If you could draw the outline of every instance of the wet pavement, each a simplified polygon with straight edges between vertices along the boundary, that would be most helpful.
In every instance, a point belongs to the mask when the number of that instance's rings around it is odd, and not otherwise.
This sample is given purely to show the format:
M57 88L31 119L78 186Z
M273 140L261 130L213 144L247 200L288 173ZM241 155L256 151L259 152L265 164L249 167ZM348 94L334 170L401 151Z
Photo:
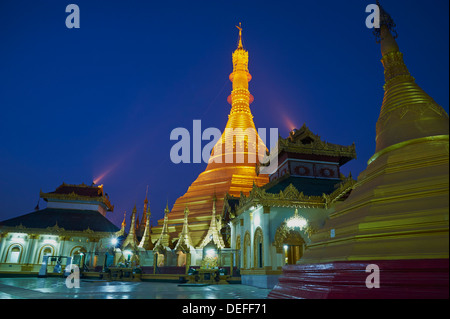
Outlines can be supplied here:
M80 280L80 288L68 288L65 283L65 279L52 277L44 278L38 278L28 277L26 278L0 278L0 299L116 299L265 299L269 293L271 289L263 289L239 284L221 285L195 286L183 286L176 283L154 282L110 282L99 280Z

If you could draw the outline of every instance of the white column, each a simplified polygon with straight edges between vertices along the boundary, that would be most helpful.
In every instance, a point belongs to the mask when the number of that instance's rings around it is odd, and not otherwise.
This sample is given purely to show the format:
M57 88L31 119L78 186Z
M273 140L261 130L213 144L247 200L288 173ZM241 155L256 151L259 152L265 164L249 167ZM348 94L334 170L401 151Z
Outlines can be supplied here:
M39 235L34 239L34 243L32 249L30 250L29 263L34 264L40 263L39 262L39 260L37 260L38 256L37 257L37 252L40 241L40 237Z
M34 249L36 240L39 236L38 235L30 234L28 240L28 246L26 251L26 255L24 259L24 264L31 264L32 262L31 257L32 259L32 253Z
M4 262L3 261L4 250L6 246L7 237L8 233L1 233L0 236L0 263Z
M262 218L261 216L262 224L263 235L264 263L264 267L271 266L273 266L271 260L271 246L272 246L270 242L270 207L263 207Z

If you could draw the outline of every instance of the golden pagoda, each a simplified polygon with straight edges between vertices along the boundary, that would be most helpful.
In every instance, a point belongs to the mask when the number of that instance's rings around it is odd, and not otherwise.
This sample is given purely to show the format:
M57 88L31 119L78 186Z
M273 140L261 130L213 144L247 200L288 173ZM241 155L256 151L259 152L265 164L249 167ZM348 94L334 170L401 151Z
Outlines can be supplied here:
M150 222L151 214L150 207L148 207L147 210L146 214L143 216L142 220L146 220L144 232L142 236L141 240L138 247L146 250L151 250L154 248L153 244L151 240L151 226Z
M242 26L237 26L239 33L238 47L232 55L233 71L229 77L232 84L232 92L228 98L231 108L225 130L213 150L206 168L191 185L185 194L177 199L168 217L168 229L173 238L177 237L180 233L184 217L184 208L187 202L190 209L189 222L190 234L193 245L198 246L204 238L209 228L212 216L211 211L214 195L218 196L216 205L223 206L223 199L227 193L231 195L239 197L241 193L248 194L254 185L261 186L268 182L268 175L257 175L255 170L256 164L261 157L257 155L265 153L267 149L257 133L250 108L253 98L248 89L251 78L248 68L248 53L244 48L242 42ZM152 229L156 237L161 233L163 220L158 220L158 226Z
M148 197L148 186L147 186L145 199L144 202L144 206L142 216L139 225L136 225L137 232L137 236L140 237L142 237L145 231L146 226L147 222L147 214L149 210L149 207L148 202L149 204Z
M376 127L376 152L368 162L368 166L360 175L349 197L338 205L323 228L313 235L303 257L294 266L286 266L278 284L269 295L274 298L448 298L449 266L449 120L446 112L416 84L415 79L410 75L396 41L395 23L380 5L381 19L380 28L375 31L381 45L382 61L385 72L385 92L380 114ZM371 271L369 269L379 268L379 286L374 288L366 283Z
M188 222L189 210L187 204L184 213L184 218L183 227L180 235L176 245L174 249L174 251L181 251L186 253L190 252L190 250L194 248L191 241Z
M136 221L136 216L137 210L135 205L132 212L131 223L130 227L129 232L122 245L123 249L127 249L136 250L138 245L137 242L136 233L136 229L135 225Z

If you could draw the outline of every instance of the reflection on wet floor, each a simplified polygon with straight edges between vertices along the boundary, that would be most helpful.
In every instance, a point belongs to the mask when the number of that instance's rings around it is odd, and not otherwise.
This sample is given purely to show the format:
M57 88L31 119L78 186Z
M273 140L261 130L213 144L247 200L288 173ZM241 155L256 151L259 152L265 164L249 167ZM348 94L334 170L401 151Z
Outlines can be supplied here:
M65 284L65 279L61 278L37 278L30 277L26 278L0 278L0 299L64 299L68 298L85 299L265 299L271 289L262 289L254 287L242 285L214 285L198 287L192 286L180 286L176 283L154 282L110 282L98 280L81 280L80 284L80 288L67 288Z

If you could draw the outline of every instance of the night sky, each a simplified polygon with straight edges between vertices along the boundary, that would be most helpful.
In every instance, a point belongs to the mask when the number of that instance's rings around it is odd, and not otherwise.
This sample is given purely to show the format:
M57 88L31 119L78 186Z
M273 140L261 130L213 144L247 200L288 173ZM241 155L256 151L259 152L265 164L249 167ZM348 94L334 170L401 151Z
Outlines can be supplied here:
M249 51L249 68L253 78L249 88L256 101L251 106L256 128L278 128L284 138L293 127L301 127L304 123L325 141L345 145L355 142L358 158L343 166L343 173L358 176L375 150L375 126L382 102L384 78L380 49L372 33L365 25L366 6L376 1L349 0L343 1L124 1L47 0L38 1L0 0L0 220L32 212L39 198L39 190L50 192L63 182L72 184L91 183L98 178L115 206L115 211L107 216L119 226L125 211L130 212L136 202L140 213L148 184L153 226L162 217L167 198L171 206L205 168L206 164L173 164L170 160L170 150L175 142L168 139L173 128L183 127L192 132L192 120L201 119L203 127L224 128L230 108L226 100L232 90L228 75L232 72L231 54L237 47L238 32L235 25L242 21L244 48ZM399 36L397 40L408 67L418 84L448 112L449 106L449 0L414 1L382 0L382 4L395 20ZM76 2L81 12L81 29L66 29L66 5Z

